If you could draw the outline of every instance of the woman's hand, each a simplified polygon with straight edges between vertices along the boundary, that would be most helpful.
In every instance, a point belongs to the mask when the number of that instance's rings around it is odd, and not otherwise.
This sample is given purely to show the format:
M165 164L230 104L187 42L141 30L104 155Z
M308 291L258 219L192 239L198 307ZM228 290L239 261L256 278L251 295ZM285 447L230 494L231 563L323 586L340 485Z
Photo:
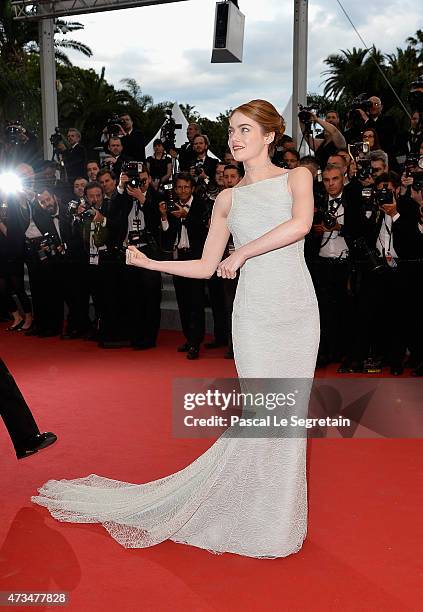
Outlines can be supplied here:
M234 251L231 255L219 263L216 273L218 277L230 279L236 278L237 272L243 265L246 260L240 249Z
M126 264L148 269L151 269L150 266L153 261L135 247L131 245L127 247L126 254Z

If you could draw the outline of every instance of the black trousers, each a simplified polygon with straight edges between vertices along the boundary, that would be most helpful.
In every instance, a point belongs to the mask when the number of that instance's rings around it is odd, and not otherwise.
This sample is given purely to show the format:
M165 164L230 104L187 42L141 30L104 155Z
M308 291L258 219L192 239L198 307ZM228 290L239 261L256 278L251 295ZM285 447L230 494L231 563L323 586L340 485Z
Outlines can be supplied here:
M321 335L319 350L319 354L333 360L340 359L348 353L350 345L350 330L352 315L352 300L349 290L350 266L348 261L334 258L317 257L313 263L313 277L320 311Z
M227 317L225 303L224 280L215 273L207 282L207 286L211 310L212 310L214 326L214 337L216 342L223 344L227 344L228 340L228 330Z
M197 347L203 342L205 333L205 281L202 279L194 279L177 276L173 276L173 280L183 333L188 344Z
M75 332L83 334L87 332L90 328L89 309L89 293L87 265L82 259L70 256L63 267L63 274L65 290L65 300L68 306L67 324L66 328L68 333Z
M30 300L25 290L24 275L25 272L24 267L25 261L23 257L20 257L7 260L3 268L5 281L11 294L15 294L24 313L31 313L32 309ZM8 303L11 307L11 302ZM16 304L15 309L16 311Z
M22 450L25 446L27 440L40 433L39 429L26 402L21 393L14 379L3 360L0 358L0 414L8 431L16 451Z
M157 340L160 326L161 314L160 303L161 305L162 287L161 276L160 272L124 265L123 275L125 280L127 305L125 310L126 314L126 319L129 326L128 334L132 345L155 344Z
M382 358L391 365L399 365L404 358L407 341L407 316L406 309L409 305L404 301L407 294L407 277L401 264L397 268L389 269L382 273L372 272L365 268L360 270L358 288L356 294L356 314L353 329L353 349L351 354L354 361L361 361L369 356Z
M26 262L27 263L35 325L39 333L48 332L53 332L59 334L62 332L64 317L64 292L62 270L62 263L59 256L46 261L40 261L35 250L28 250Z

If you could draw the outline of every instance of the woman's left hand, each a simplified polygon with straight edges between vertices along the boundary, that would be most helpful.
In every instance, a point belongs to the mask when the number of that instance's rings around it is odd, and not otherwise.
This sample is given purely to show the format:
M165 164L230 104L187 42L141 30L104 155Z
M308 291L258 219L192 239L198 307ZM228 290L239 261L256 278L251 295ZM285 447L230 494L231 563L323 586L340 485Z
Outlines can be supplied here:
M148 269L151 262L149 258L135 247L132 245L127 247L126 254L126 264Z
M231 255L219 263L216 273L218 277L230 279L236 278L237 271L242 267L246 260L246 259L240 250L235 250Z

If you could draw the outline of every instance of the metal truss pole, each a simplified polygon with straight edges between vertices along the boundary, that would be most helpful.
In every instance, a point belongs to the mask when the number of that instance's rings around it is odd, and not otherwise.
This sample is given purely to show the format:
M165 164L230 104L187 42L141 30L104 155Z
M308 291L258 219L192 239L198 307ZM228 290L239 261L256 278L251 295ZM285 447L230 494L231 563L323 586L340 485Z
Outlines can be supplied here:
M51 145L49 138L58 124L58 116L55 61L54 46L54 20L50 18L39 20L39 27L40 61L41 83L42 105L43 131L42 129L44 158L47 159L50 157Z
M308 0L294 0L295 4L294 9L293 57L293 84L292 107L292 135L297 147L301 141L301 133L298 120L298 104L306 105L307 93L307 53L308 31Z

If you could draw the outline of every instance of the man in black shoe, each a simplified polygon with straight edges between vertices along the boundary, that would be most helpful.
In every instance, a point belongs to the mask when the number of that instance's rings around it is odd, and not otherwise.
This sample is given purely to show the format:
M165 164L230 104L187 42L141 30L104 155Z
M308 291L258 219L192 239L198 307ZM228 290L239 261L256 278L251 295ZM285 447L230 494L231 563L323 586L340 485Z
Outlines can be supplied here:
M13 377L2 359L0 359L0 414L10 435L18 460L27 457L52 444L57 440L57 436L51 432L47 432L41 433L28 406L19 389Z
M162 221L162 234L171 234L166 243L174 245L174 258L180 260L200 259L208 232L206 214L206 205L204 201L194 196L195 180L189 173L179 173L175 181L175 210L167 212L168 221ZM187 352L187 359L197 359L199 355L199 346L204 341L205 327L205 281L201 279L186 278L181 276L173 276L175 291L182 325L182 329L187 342L179 348L179 352Z

